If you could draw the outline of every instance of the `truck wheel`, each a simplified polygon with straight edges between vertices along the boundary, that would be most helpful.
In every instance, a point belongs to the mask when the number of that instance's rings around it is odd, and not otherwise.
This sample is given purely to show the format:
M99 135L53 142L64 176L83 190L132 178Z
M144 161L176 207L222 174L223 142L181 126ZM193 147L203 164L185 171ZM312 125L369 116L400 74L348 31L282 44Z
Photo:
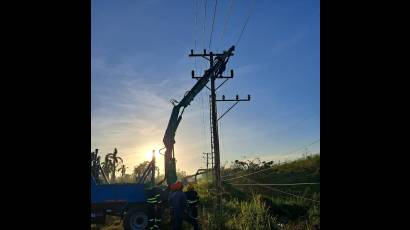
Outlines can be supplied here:
M128 211L124 219L124 220L123 224L124 230L142 230L147 228L148 224L148 217L147 212L143 209L139 208L135 208Z

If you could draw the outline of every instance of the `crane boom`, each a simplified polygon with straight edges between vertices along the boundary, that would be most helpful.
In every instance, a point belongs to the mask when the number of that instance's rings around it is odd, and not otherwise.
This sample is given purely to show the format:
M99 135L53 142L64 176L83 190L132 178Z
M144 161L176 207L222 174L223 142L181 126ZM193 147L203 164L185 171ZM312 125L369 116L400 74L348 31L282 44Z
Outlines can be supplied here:
M182 118L182 115L185 109L191 102L195 97L207 84L211 78L215 78L220 75L225 71L226 65L235 48L233 45L228 51L224 51L222 56L218 56L216 59L216 62L212 67L205 71L204 75L197 81L190 91L188 91L180 102L174 100L173 103L174 107L173 107L170 119L168 123L166 131L163 140L166 149L165 154L165 177L167 184L171 184L176 182L177 178L176 171L176 164L174 152L175 137L176 131L180 122Z

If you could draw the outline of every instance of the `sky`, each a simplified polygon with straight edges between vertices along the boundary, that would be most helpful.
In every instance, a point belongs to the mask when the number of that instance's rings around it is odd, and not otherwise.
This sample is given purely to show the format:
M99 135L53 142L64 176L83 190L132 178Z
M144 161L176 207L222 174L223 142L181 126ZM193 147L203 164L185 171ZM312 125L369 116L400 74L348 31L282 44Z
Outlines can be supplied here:
M320 153L320 2L303 0L219 0L216 7L215 19L213 24L215 0L164 1L156 0L126 0L120 1L92 0L91 37L91 149L98 149L103 156L117 148L129 171L136 165L150 159L151 151L163 148L162 140L172 108L171 99L179 100L197 82L190 77L192 69L199 77L208 64L204 59L187 57L191 49L200 52L204 49L220 52L236 44L235 55L229 59L227 70L233 69L236 74L217 91L217 97L233 98L238 94L241 99L251 95L251 102L241 102L219 121L219 133L222 165L229 165L233 160L255 159L281 161L295 159L305 152ZM202 153L210 151L209 105L208 100L209 90L205 88L186 109L176 135L175 153L178 168L191 174L200 168L206 167ZM232 102L218 102L218 114L220 115L229 108ZM163 174L163 157L157 154L159 167ZM240 34L248 17L248 22L239 41Z

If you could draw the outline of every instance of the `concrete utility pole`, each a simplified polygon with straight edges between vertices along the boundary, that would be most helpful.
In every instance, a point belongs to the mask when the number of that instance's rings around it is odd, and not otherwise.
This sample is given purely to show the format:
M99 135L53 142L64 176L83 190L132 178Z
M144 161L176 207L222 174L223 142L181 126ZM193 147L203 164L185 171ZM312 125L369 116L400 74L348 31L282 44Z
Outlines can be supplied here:
M226 100L224 94L221 100L217 100L216 97L217 97L216 92L225 82L232 78L234 74L232 69L231 72L230 70L231 76L222 76L222 72L218 75L213 75L210 80L211 84L211 88L207 87L211 92L210 99L210 116L211 138L211 147L212 167L214 170L214 184L216 189L217 197L216 207L219 213L221 213L222 202L221 195L222 191L221 186L220 158L219 138L218 129L218 120L220 119L236 105L240 101L250 101L250 95L248 95L248 99L239 99L237 94L236 99L232 100ZM209 52L208 54L205 48L202 54L194 54L193 49L188 57L201 57L209 61L210 69L214 66L214 59L224 55L221 53L217 53ZM227 110L222 116L218 118L216 101L235 101L237 102ZM226 79L218 86L216 86L216 79ZM194 71L192 71L192 78L198 79L201 77L196 77ZM230 55L233 56L233 53Z
M206 155L206 164L205 162L207 171L209 170L209 157L210 153L204 153L202 154ZM205 156L204 157L205 159Z
M152 155L152 169L151 174L152 172L152 179L151 177L152 184L156 185L155 184L155 177L156 163L155 150L153 150Z

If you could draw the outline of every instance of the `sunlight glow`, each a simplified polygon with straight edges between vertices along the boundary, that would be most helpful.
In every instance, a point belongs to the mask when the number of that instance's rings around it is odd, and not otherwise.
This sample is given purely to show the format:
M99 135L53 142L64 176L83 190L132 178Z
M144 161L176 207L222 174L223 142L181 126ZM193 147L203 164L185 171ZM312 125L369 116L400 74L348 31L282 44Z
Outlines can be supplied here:
M146 155L146 160L151 161L152 159L152 155L153 155L152 151L148 151L147 153L146 151L145 157ZM158 151L159 150L155 150L155 157L157 161L159 160L161 156Z

